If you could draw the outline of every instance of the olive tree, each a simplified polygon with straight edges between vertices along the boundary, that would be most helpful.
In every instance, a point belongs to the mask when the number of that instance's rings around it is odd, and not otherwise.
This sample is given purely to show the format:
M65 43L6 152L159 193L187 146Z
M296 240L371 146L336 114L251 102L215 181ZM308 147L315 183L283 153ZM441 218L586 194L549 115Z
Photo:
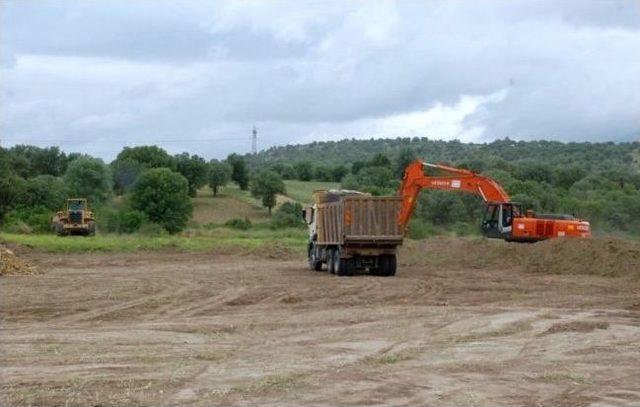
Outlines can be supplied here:
M271 210L276 205L276 195L285 193L285 185L278 173L268 170L260 172L252 181L251 190L252 195L257 198L261 198L263 206L268 208L269 215L271 215Z
M216 196L219 188L225 185L229 182L232 173L232 169L230 165L226 163L215 161L211 161L209 164L209 185L213 192L213 195Z
M189 196L194 197L197 195L197 190L207 183L208 167L204 159L195 154L191 156L186 152L179 155L175 156L177 164L177 171L187 179L189 190Z
M166 168L155 168L142 173L133 185L129 199L132 209L138 210L146 214L149 220L162 226L170 233L176 233L184 229L193 209L189 194L188 182L183 176Z

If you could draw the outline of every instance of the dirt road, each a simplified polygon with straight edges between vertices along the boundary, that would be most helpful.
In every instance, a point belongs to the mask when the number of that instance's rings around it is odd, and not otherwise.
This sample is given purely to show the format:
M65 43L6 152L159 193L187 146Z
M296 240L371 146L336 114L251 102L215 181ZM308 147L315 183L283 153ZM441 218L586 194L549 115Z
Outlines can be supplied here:
M341 278L307 270L303 258L267 259L238 255L143 252L130 254L64 255L32 252L25 255L48 272L42 275L1 277L0 405L102 405L392 405L422 404L451 406L472 405L640 405L640 285L636 279L534 274L512 269L430 269L401 263L396 278L355 277Z

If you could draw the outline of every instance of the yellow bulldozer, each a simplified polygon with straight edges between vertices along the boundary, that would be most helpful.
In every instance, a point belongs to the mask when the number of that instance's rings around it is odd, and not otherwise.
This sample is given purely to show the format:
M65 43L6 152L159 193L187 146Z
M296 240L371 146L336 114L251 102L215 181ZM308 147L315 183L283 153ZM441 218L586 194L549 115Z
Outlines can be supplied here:
M89 209L87 199L81 198L71 198L66 200L66 206L65 210L59 211L52 217L52 229L58 236L79 235L87 236L94 235L96 230L94 214Z

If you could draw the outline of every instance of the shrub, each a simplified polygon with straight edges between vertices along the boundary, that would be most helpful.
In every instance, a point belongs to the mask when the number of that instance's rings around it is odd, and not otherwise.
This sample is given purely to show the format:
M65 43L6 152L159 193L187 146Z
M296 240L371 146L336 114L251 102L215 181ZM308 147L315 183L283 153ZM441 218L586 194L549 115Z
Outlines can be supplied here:
M119 233L133 233L139 230L148 220L147 215L143 212L138 210L128 209L124 209L120 211L118 215L119 223Z
M192 204L188 194L188 183L184 177L166 168L155 168L147 171L140 175L133 187L129 200L131 208L145 213L150 221L161 225L170 233L176 233L184 229L192 212Z
M428 237L436 235L441 234L442 231L437 227L430 223L418 218L412 218L409 223L408 233L407 234L409 238L414 239L424 239Z
M242 230L246 230L251 229L252 225L251 221L247 218L242 219L238 218L234 218L225 222L225 227L226 226L233 229Z
M305 223L301 213L302 211L302 204L295 202L287 202L278 207L271 221L271 227L274 228L297 227L304 227Z
M137 232L141 235L153 237L156 236L162 236L167 234L166 228L159 224L155 223L144 223Z
M20 231L20 233L30 233L32 232L43 233L51 231L51 225L52 211L44 206L37 206L35 207L22 207L11 210L7 215L5 221L7 230Z

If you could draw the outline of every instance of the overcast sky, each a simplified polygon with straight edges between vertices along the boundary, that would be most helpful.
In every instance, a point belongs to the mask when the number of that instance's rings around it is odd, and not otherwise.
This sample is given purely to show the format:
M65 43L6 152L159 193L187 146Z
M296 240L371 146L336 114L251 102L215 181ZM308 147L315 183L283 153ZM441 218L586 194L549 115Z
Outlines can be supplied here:
M282 144L351 138L425 136L432 138L482 142L498 138L606 141L636 141L640 135L640 1L405 1L395 2L373 1L87 1L1 0L1 68L0 143L4 146L20 143L61 146L64 150L86 152L111 160L124 145L158 144L173 153L186 151L217 159L231 152L249 153L251 127L257 125L259 148Z

